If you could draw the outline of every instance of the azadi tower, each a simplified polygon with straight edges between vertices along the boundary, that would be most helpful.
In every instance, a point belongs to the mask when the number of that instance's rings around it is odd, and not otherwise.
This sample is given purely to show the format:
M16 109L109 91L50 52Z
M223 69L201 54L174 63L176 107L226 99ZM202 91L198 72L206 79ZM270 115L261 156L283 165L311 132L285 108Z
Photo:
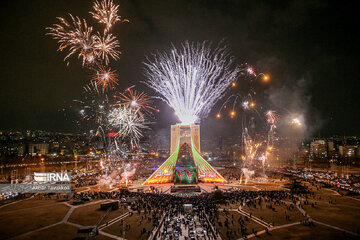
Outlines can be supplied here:
M206 160L201 157L200 152L200 125L171 125L171 139L170 156L143 184L143 185L167 183L183 184L210 183L225 183L226 181Z

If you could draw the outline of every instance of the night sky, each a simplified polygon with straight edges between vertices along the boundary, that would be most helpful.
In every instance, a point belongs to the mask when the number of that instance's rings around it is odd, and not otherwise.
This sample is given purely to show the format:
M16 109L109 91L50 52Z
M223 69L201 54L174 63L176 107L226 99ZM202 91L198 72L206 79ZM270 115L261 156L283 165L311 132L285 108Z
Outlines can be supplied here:
M197 41L209 40L215 42L224 39L239 63L246 62L254 66L261 72L270 73L271 83L267 86L259 86L257 92L262 100L276 104L274 108L282 112L305 111L307 122L313 135L323 135L342 134L351 135L360 134L360 123L359 45L360 41L358 32L359 14L354 1L318 1L314 0L274 1L235 1L225 0L211 1L207 0L187 1L114 0L120 7L120 15L131 22L115 25L114 32L119 38L122 54L121 59L111 64L119 73L119 90L134 84L139 88L155 94L140 82L145 80L141 70L146 56L158 50L168 50L172 43L176 46L184 40ZM0 49L1 63L0 107L1 111L0 129L11 130L39 129L53 131L76 131L74 124L65 118L61 110L73 99L78 98L84 85L89 82L89 76L76 58L71 59L69 67L63 60L65 54L57 52L57 43L49 36L45 36L46 28L55 23L58 16L65 17L69 13L88 19L92 25L99 26L87 13L92 10L92 1L76 0L63 1L57 0L15 1L2 2L0 27L1 31ZM156 128L167 128L176 121L170 109L163 104L158 103L161 110ZM212 127L218 124L214 118L215 109L204 122L205 126ZM242 86L240 78L238 89Z

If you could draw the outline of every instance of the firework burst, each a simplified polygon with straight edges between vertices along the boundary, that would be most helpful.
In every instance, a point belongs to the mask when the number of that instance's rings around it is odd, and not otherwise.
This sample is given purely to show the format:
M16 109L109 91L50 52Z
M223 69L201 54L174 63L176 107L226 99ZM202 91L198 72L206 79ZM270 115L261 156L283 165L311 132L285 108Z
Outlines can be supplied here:
M232 82L234 82L240 72L239 68L234 66L233 58L230 55L228 48L219 46L214 49L211 48L211 44L207 42L199 43L194 43L184 42L179 49L173 47L170 53L160 53L154 56L152 60L148 60L145 64L145 73L148 78L146 84L161 95L161 99L167 103L175 112L182 124L191 124L200 121L202 118L207 116L213 106L223 95Z
M47 34L52 36L59 44L58 50L61 51L68 49L68 54L64 57L65 62L70 56L75 55L82 59L83 65L87 62L92 62L94 59L94 45L95 45L93 32L93 28L87 24L85 19L81 20L77 17L73 17L70 13L71 22L59 17L58 19L60 23L47 28L51 32L47 33Z
M118 105L123 105L132 108L134 108L140 116L142 118L144 118L144 114L151 114L153 110L157 110L153 107L153 102L151 98L145 93L141 91L133 90L132 88L128 88L125 92L126 93L121 93L120 96L115 97L119 99L119 101Z
M91 82L85 86L84 90L79 99L74 99L70 105L68 109L72 111L68 113L72 115L75 113L76 118L75 123L79 125L83 130L93 132L100 128L106 128L108 119L107 120L107 116L109 111L110 100L107 94L104 94L95 82ZM63 113L67 115L67 111Z
M120 47L119 41L116 38L116 37L109 33L107 33L103 36L102 37L99 33L93 37L95 42L94 47L97 57L100 58L105 61L106 64L110 63L109 62L109 56L113 58L114 60L118 60L120 57L121 52L117 49Z
M117 83L118 79L117 80L118 75L116 74L116 70L111 70L111 68L100 65L97 67L99 68L94 70L95 73L93 75L91 79L93 81L99 86L102 86L103 91L105 91L113 87L113 86L119 84Z
M109 124L116 129L117 129L119 136L123 139L129 138L131 145L138 145L140 139L143 135L142 130L147 128L147 124L144 119L139 116L138 110L127 106L120 105L110 111L108 118L109 120Z
M275 139L275 131L277 127L276 125L278 121L279 116L275 111L271 110L270 110L266 112L267 122L269 125L268 137L267 144L267 148L264 157L263 166L265 163L271 155L270 155L272 151Z
M277 123L278 119L279 115L278 117L278 113L277 115L276 112L272 110L270 110L266 112L267 122L271 125L273 125Z
M122 18L118 15L118 11L119 5L114 4L112 0L104 0L100 2L96 1L95 1L93 6L94 12L90 12L94 19L98 20L99 23L105 24L105 31L108 31L116 22L121 21L128 21L127 19L123 20L120 19Z
M70 13L70 22L64 18L58 17L59 23L55 24L51 27L45 28L50 31L46 34L53 37L59 44L58 50L60 51L67 50L68 52L64 59L69 64L68 60L72 55L77 55L79 59L82 59L82 65L91 68L97 64L103 64L108 65L111 58L115 60L119 60L121 52L119 50L120 44L116 37L108 31L112 25L121 20L117 13L119 6L113 3L112 0L104 0L101 2L96 1L94 4L94 8L95 12L91 12L92 16L100 22L105 24L105 28L102 31L94 33L93 27L88 25L85 19L82 20L78 17L74 17ZM129 20L124 20L121 22L128 21Z

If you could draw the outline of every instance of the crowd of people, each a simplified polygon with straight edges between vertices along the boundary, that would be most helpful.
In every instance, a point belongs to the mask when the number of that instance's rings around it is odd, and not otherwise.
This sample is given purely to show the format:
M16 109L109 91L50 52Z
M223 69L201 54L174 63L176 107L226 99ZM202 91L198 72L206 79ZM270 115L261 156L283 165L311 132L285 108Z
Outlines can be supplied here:
M133 212L142 212L149 216L152 216L153 226L155 230L161 223L161 218L172 218L178 216L182 216L186 214L185 204L190 204L194 207L192 211L197 217L203 221L204 230L206 230L208 239L212 238L216 239L216 237L219 233L215 226L219 225L220 204L225 205L231 204L244 205L252 207L259 205L263 201L267 202L269 208L275 205L281 205L284 198L288 199L295 203L297 197L287 191L251 191L237 190L229 192L221 192L219 197L216 193L205 193L193 196L186 197L168 194L158 193L153 193L133 192L120 190L111 192L99 192L93 191L77 193L73 195L73 199L81 199L85 198L98 199L116 199L125 202L127 198L132 201L128 201L129 207ZM246 228L246 217L237 219L227 219L224 224L227 229L226 235L230 238L238 231L244 237L248 235L251 230ZM231 229L229 226L229 221L238 221L239 229ZM160 231L156 232L158 237L162 236Z

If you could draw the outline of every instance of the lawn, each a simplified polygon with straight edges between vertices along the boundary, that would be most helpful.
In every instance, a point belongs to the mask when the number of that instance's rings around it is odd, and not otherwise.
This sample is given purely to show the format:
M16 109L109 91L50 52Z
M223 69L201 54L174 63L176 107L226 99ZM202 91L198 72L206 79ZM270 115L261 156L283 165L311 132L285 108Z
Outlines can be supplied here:
M124 229L126 229L126 225L130 225L131 226L129 230L125 231L125 238L129 240L143 240L147 239L147 232L153 230L153 227L152 214L147 214L146 219L145 218L145 214L143 213L137 214L139 213L134 213L133 215L125 218L123 224L121 220L108 227L107 227L102 230L111 234L123 237L122 233L123 227L124 225ZM145 234L141 234L141 232L143 228L147 229ZM142 217L144 218L142 221Z
M2 209L0 213L0 236L5 239L33 230L46 226L53 224L62 220L68 211L69 207L63 204L59 204L54 207L44 206L36 208L19 209L15 211L6 212Z
M291 227L273 230L268 234L263 234L257 237L259 238L269 240L307 240L311 239L322 240L337 240L341 239L346 240L352 240L359 239L354 236L348 234L344 235L341 231L339 231L319 225L311 226L296 225Z
M35 240L52 239L50 240L74 239L75 237L82 236L86 236L84 235L78 235L77 232L77 228L73 226L66 224L60 224L50 228L40 231L29 234L16 239L21 240L30 239ZM109 240L112 239L102 235L99 235L91 239L98 240Z
M102 202L96 203L90 205L80 206L74 210L70 217L68 221L71 222L85 226L89 226L97 224L97 223L102 216L107 212L103 210L100 210L100 205L106 201ZM107 217L103 220L103 223L121 215L128 211L126 207L122 205L119 205L119 209L114 211L111 211Z
M55 199L54 197L51 199L47 198L39 199L32 198L20 201L1 208L0 207L0 212L22 209L34 207L44 206L49 205L49 206L52 205L60 204L61 200L59 199Z
M295 222L298 222L304 219L302 215L296 207L291 210L286 209L288 208L286 207L290 205L290 203L285 203L282 205L275 205L274 203L270 203L262 201L261 206L257 205L256 204L256 208L252 206L250 207L249 208L246 204L242 209L242 210L248 213L252 213L252 215L256 217L261 219L262 216L262 220L275 226L287 224ZM269 205L272 204L272 207L275 208L275 212L271 209L266 207L266 205ZM288 221L285 217L285 212L290 218Z
M240 231L239 233L240 225L238 221L240 217L244 220L244 216L237 212L233 211L230 211L226 213L228 214L221 212L219 213L219 217L217 222L216 220L216 227L221 235L222 239L228 239L226 234L228 229L228 228L226 228L225 223L226 217L229 221L229 229L233 230L233 234L232 234L230 239L237 239L242 237ZM260 231L266 229L263 226L258 224L253 221L249 220L250 221L243 221L245 222L245 226L247 229L248 234L251 234L253 229L256 231ZM222 223L221 227L219 223L220 222ZM233 223L232 221L233 218Z
M360 216L360 208L355 208L345 207L334 204L330 204L321 202L317 204L314 208L310 205L304 205L305 210L313 219L335 226L354 232L360 232L360 224L359 220Z

